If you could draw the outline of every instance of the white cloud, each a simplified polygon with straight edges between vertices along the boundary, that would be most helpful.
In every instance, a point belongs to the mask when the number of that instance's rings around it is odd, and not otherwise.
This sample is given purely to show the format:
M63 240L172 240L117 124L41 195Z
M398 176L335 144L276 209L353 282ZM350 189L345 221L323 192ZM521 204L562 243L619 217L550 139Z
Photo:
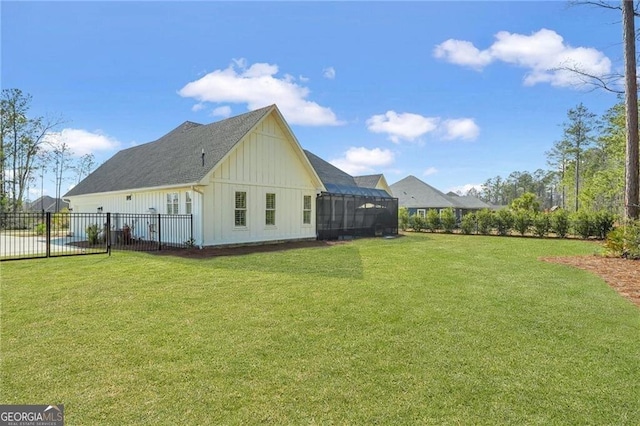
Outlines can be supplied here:
M466 195L469 190L474 189L481 193L482 189L482 184L463 184L465 185L455 186L450 188L445 192L453 192L458 193L464 195Z
M282 78L276 77L278 66L266 63L256 63L247 67L246 59L233 59L233 63L228 68L216 70L207 74L201 78L187 84L177 92L181 96L195 99L201 102L226 103L234 103L247 104L248 109L252 110L275 103L290 124L311 126L338 125L342 124L331 109L320 105L307 99L310 93L309 88L297 84L294 77L287 75Z
M428 176L433 175L438 173L438 170L434 167L429 167L423 172L423 176Z
M444 139L449 140L459 139L466 140L474 140L479 136L480 129L472 118L462 118L460 119L451 119L445 120L442 124L442 128L444 132Z
M410 113L397 113L394 111L387 111L385 114L375 115L368 119L366 123L368 130L374 133L386 133L391 141L396 144L404 140L412 142L431 132L436 132L447 140L459 139L472 140L478 136L480 129L472 118L448 119L443 121L438 117L426 117L418 114Z
M370 149L363 147L352 147L347 150L342 158L335 159L329 162L349 174L354 175L360 175L374 172L376 168L388 166L394 162L394 154L391 150L378 148Z
M449 39L434 48L434 56L437 58L443 58L449 62L454 64L466 66L479 70L490 63L493 59L488 51L481 51L474 46L471 42L452 39Z
M232 110L230 106L222 106L216 108L212 111L212 115L215 116L228 117L232 114Z
M328 79L335 79L336 76L336 72L334 68L332 67L328 67L323 70L323 77L327 78Z
M368 130L374 133L384 133L388 134L391 141L398 144L401 140L414 141L424 135L436 129L439 119L431 117L425 117L417 114L409 113L397 113L394 111L387 111L385 114L375 115L368 119L366 123Z
M202 103L198 103L194 105L193 104L192 108L191 108L193 112L197 112L205 108L206 106Z
M525 35L500 31L495 36L495 41L488 49L480 50L468 41L450 39L436 46L433 52L434 56L455 64L469 67L480 70L494 61L500 61L520 67L528 70L524 78L525 85L534 85L538 83L549 83L554 86L572 86L582 82L581 76L561 68L575 68L592 75L603 76L611 73L611 61L601 52L593 48L581 47L573 47L565 42L562 36L554 31L544 28L530 35Z
M302 75L299 75L298 79L302 82L308 82L310 79L309 78Z
M81 129L76 129L66 128L59 132L51 132L46 135L45 141L50 144L60 144L65 143L70 149L73 155L77 156L81 156L101 151L111 151L119 149L121 143L115 139L99 131L91 132Z

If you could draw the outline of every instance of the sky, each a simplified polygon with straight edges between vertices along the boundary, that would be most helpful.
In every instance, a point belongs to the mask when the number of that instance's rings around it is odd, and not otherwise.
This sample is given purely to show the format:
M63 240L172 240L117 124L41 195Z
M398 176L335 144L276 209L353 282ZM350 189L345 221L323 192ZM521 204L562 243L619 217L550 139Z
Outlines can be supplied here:
M561 138L567 111L581 103L600 116L618 101L617 95L586 85L564 68L573 67L595 74L611 74L623 70L620 12L589 6L571 6L565 1L524 2L520 1L307 2L103 1L65 2L1 1L0 5L1 27L1 88L18 88L32 96L30 115L65 119L50 137L68 144L76 156L92 153L100 165L119 150L158 139L185 121L206 124L276 103L301 146L353 175L383 173L390 185L411 174L444 192L469 190L498 175L505 177L512 172L548 169L545 153ZM55 195L53 177L44 177L44 195ZM41 196L40 184L31 189L30 200ZM70 179L63 184L63 194L75 184Z

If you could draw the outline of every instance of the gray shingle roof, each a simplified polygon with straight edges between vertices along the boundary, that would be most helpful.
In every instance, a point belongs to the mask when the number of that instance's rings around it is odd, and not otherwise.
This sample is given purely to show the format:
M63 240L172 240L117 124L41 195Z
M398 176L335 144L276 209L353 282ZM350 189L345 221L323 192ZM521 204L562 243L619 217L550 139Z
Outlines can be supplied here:
M358 186L354 178L350 175L310 152L306 150L303 150L321 180L325 186L328 184L356 187Z
M375 188L382 176L382 174L373 174L375 175L355 176L354 179L355 181L358 186L368 188Z
M85 194L196 183L206 176L216 165L258 122L275 109L275 104L263 108L207 125L203 125L187 121L155 141L120 151L68 192L65 197ZM205 153L204 167L202 163L202 152L203 148Z
M306 155L326 189L328 193L350 195L375 196L374 197L390 198L390 194L383 190L358 185L355 178L324 160L309 151L304 150Z
M478 209L491 208L490 205L473 196L459 196L454 193L452 195L446 194L427 184L414 176L409 176L389 186L394 195L398 197L400 206L411 208L445 208Z
M411 175L389 186L394 195L399 199L399 206L415 208L444 208L451 207L455 208L456 206L449 197L440 191L422 181L414 176Z

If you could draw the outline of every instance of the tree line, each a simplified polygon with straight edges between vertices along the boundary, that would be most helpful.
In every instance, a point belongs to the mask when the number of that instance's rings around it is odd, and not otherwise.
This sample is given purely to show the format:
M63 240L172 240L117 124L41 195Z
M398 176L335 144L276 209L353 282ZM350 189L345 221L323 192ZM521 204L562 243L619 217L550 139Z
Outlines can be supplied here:
M506 177L497 176L486 180L482 185L480 190L472 189L467 193L495 205L508 205L526 193L534 194L542 209L557 207L573 212L581 211L607 211L622 217L625 213L625 157L626 129L625 106L623 102L618 102L599 118L582 103L568 110L565 120L562 124L562 138L554 143L552 148L545 153L550 168L546 170L539 169L532 173L515 171Z
M41 117L33 117L29 115L33 96L22 92L19 88L2 89L0 100L0 213L7 212L15 213L23 210L31 188L37 188L39 183L42 194L45 179L53 175L55 186L55 199L59 200L63 192L63 183L71 180L74 174L76 183L91 172L95 166L95 158L91 153L77 158L67 143L52 136L54 132L63 122L61 118Z

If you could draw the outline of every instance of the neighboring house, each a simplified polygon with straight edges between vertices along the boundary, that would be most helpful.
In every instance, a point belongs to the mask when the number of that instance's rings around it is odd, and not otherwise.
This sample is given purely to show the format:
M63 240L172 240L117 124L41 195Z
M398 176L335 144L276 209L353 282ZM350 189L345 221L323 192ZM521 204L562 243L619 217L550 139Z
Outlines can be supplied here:
M411 215L417 214L425 218L427 210L434 209L440 211L448 208L452 208L458 220L465 214L488 208L493 209L494 207L473 196L462 196L446 194L427 184L414 176L411 175L391 185L391 189L396 197L398 197L400 207L406 207Z
M91 212L193 214L193 236L196 245L202 246L316 238L315 205L313 201L325 188L294 135L276 106L273 105L207 125L186 122L155 141L120 151L73 188L64 196L74 213ZM152 231L140 226L133 232L146 239Z
M61 199L57 199L46 195L40 197L34 201L25 204L25 211L30 212L45 212L56 213L65 208L69 208L69 204Z
M376 178L368 177L353 177L317 156L306 150L306 154L326 189L317 198L317 230L319 239L331 239L361 235L369 236L380 235L397 235L398 221L398 200L392 197L389 191L379 187L387 184L383 175L375 175Z

